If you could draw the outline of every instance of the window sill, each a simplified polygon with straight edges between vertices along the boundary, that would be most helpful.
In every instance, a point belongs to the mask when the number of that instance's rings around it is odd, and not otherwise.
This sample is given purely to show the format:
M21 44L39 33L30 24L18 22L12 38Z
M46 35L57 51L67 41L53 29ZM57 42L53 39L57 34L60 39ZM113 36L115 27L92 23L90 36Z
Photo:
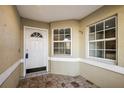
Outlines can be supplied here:
M94 61L89 59L80 59L80 62L88 64L94 66L102 68L108 70L121 74L123 74L124 76L124 67L118 66L114 64L109 64L98 61Z
M87 57L86 59L90 61L93 61L103 63L112 65L116 65L117 61L116 63L116 60L105 59L96 57Z
M50 57L57 58L72 58L74 57L70 54L55 54L57 55L53 55Z
M69 57L71 58L67 57L49 57L49 60L52 61L65 62L79 62L79 58L75 58Z

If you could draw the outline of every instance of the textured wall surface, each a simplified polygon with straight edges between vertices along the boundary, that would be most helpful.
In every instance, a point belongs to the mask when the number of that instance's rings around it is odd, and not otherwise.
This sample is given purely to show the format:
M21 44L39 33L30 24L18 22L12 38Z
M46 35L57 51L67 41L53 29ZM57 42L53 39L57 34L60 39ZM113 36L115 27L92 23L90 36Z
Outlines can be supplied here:
M18 14L15 6L0 6L0 74L4 72L6 70L16 62L20 59L20 32L21 34L20 25L20 18ZM7 82L7 87L16 87L17 83L17 82L14 82L14 80L15 79L16 80L18 81L19 75L20 74L17 74L19 70L18 70L12 75L17 76L12 79L12 77L10 78L6 81L5 81L3 85L6 85Z

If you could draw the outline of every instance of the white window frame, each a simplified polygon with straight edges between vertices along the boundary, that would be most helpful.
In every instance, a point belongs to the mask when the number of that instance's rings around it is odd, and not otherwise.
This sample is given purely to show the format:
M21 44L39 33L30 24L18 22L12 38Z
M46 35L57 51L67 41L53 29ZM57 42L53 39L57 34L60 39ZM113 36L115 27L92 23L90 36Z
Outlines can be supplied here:
M117 22L119 21L117 20L117 15L111 16L111 17L106 18L98 22L95 22L94 24L90 25L87 27L88 29L87 29L88 31L86 33L87 38L86 38L86 47L88 48L86 49L86 58L96 61L99 61L100 62L108 63L108 64L117 64L117 61L118 59L117 59L117 55L118 55L118 46L117 46L118 44L117 43L118 43L118 37L117 36L118 36L118 31L117 31ZM89 29L90 28L90 26L92 26L102 22L104 22L113 18L115 18L115 29L116 31L115 31L115 37L114 38L108 38L108 39L106 39L104 38L104 39L100 39L100 40L92 40L96 42L96 41L105 41L105 40L108 40L109 41L109 40L116 40L116 49L115 50L116 51L116 60L112 60L112 59L99 58L99 57L91 57L91 56L89 56L89 51L90 49L89 49L89 30L91 30ZM105 26L104 26L104 30L105 30ZM105 44L104 44L104 48L105 48ZM96 32L95 32L95 35L96 35ZM105 53L104 53L104 56L105 56ZM95 37L96 38L96 36ZM105 25L105 24L104 25ZM113 27L114 28L114 27ZM96 28L95 28L96 29ZM104 34L105 35L105 34Z
M53 28L52 31L52 56L72 56L73 51L72 50L72 37L73 39L72 28L70 27L61 27L59 28ZM66 29L69 28L70 30L71 35L70 33L71 37L71 41L70 39L71 45L71 53L69 54L54 54L54 30L56 29L60 29L58 30L62 29ZM60 42L61 42L61 41L60 40Z

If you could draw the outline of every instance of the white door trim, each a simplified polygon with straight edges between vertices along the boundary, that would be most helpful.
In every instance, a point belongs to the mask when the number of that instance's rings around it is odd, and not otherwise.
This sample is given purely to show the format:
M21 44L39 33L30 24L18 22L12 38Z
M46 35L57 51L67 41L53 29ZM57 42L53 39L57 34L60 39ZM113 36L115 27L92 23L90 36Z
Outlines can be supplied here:
M28 26L24 26L23 31L24 31L23 36L23 56L24 62L23 60L24 64L23 62L24 69L23 74L24 78L26 75L26 66L25 61L26 63L25 56L25 42L26 44L25 39L25 34L26 28L38 29L39 30L46 31L47 32L47 36L46 40L47 40L46 48L47 58L47 63L46 61L47 65L46 67L47 69L47 73L48 71L48 29L44 29L35 27Z

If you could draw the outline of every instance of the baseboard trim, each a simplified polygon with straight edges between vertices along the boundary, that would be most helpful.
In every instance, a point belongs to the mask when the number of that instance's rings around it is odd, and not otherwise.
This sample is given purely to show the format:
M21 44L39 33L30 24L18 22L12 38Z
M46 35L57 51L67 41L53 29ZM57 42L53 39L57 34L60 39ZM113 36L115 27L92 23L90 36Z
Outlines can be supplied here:
M12 73L14 70L15 72L15 69L19 66L22 61L22 59L18 60L17 62L14 62L16 63L11 66L5 71L1 74L0 75L0 84L1 86Z

